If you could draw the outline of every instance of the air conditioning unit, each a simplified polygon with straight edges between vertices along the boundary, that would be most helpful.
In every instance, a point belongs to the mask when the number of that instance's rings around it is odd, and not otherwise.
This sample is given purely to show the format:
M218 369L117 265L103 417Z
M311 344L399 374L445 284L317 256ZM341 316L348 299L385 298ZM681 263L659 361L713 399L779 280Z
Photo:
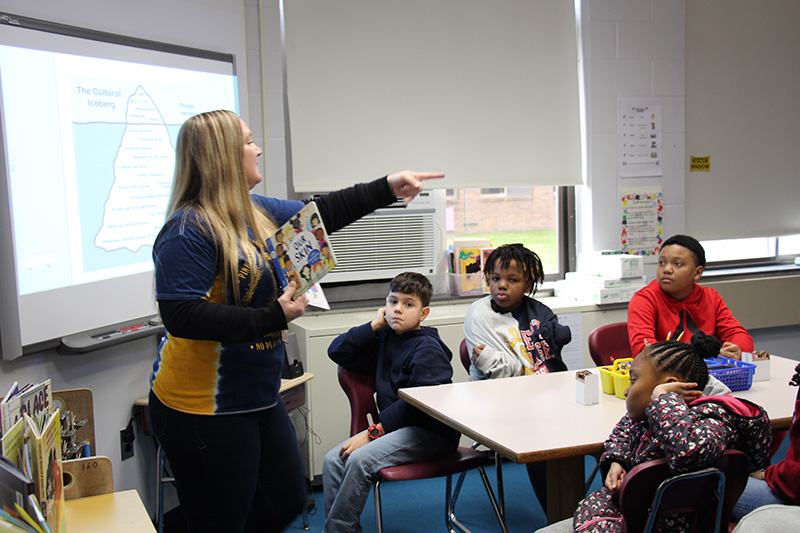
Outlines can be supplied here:
M408 206L402 200L372 213L328 236L336 257L337 265L324 279L322 283L387 279L406 271L414 271L430 276L438 273L443 265L445 234L445 190L422 191Z

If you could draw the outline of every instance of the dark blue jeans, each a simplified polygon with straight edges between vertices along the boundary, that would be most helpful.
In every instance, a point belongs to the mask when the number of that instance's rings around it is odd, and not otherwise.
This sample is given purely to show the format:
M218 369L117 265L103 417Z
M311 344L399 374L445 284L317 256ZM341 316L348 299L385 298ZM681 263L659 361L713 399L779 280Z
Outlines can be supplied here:
M294 427L282 402L271 408L243 414L221 415L191 415L168 408L150 391L149 408L153 429L166 454L174 477L181 508L186 518L190 532L280 532L301 512L305 499L303 468Z

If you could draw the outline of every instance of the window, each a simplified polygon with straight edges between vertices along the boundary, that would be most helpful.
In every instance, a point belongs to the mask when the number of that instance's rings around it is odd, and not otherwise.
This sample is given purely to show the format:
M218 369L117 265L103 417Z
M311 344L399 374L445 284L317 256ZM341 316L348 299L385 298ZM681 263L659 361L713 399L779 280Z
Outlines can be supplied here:
M573 214L566 208L562 208L560 198L572 192L572 187L539 186L533 187L480 188L450 189L446 194L447 224L447 242L450 246L456 238L488 238L494 247L504 244L521 243L538 254L541 259L548 279L561 278L568 268L563 259L574 245L574 235L570 238L567 221Z
M792 262L795 256L800 256L800 234L784 236L736 239L729 239L702 241L701 243L705 250L707 263L711 268L718 267L727 267L734 264L739 265L775 264Z

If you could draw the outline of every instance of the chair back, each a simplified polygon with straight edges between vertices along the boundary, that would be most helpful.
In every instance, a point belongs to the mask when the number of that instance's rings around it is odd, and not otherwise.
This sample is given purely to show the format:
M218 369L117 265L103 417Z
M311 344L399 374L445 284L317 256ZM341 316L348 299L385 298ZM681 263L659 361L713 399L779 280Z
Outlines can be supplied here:
M466 343L466 339L462 339L460 344L459 349L460 360L462 364L469 375L469 373L471 364L471 360L469 352Z
M63 461L62 468L64 495L66 500L114 492L113 483L112 465L109 457L95 456Z
M69 433L69 442L65 444L68 449L76 447L82 450L82 443L87 442L93 455L97 453L95 437L93 403L93 395L91 390L86 388L52 391L54 404L62 413L62 429ZM69 422L65 421L66 416ZM70 423L74 424L66 427Z
M340 385L347 396L351 406L351 415L350 436L355 435L367 429L370 424L379 422L379 416L375 398L376 387L374 375L356 373L339 366L338 371L338 377Z
M595 328L588 336L588 347L591 358L597 366L603 366L612 364L615 359L626 358L633 357L629 341L627 329L627 322L616 322Z
M711 468L672 476L665 459L659 459L636 465L625 477L620 492L620 505L623 517L622 533L636 533L654 531L661 518L676 514L685 514L689 524L689 531L720 531L720 523L726 528L734 505L743 491L746 484L749 471L749 459L747 455L736 450L726 450Z

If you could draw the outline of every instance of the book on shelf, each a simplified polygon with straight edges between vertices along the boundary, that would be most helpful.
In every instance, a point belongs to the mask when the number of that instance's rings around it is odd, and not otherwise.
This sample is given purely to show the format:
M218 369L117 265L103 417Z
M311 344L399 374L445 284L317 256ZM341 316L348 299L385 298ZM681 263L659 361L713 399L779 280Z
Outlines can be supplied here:
M15 464L6 457L0 456L0 507L4 512L13 514L16 513L15 505L19 505L24 508L28 502L28 496L34 493L34 485L31 479Z
M62 533L66 531L65 518L65 500L63 486L60 411L55 409L39 420L35 419L26 413L24 415L26 439L31 465L31 474L39 507L49 529L53 533Z
M21 533L52 533L40 509L35 490L35 485L30 476L24 473L22 469L4 456L0 456L0 533L6 532Z
M456 286L458 294L463 295L483 294L482 257L483 259L482 249L488 248L492 245L489 240L484 238L476 238L474 239L456 239L453 241L454 255L453 261L455 274L457 275L457 279Z
M298 295L303 293L316 284L337 265L337 261L315 202L310 202L278 229L267 241L267 247L281 286L285 288L291 281L295 281ZM315 291L322 292L317 284Z
M22 468L24 461L24 419L20 419L7 431L3 433L0 443L0 453L5 458L10 461L18 467Z
M52 411L53 405L51 383L49 379L40 383L34 384L29 384L19 389L15 382L0 403L0 415L2 434L5 434L26 413L35 418L40 417L45 413ZM16 388L16 392L11 392Z

